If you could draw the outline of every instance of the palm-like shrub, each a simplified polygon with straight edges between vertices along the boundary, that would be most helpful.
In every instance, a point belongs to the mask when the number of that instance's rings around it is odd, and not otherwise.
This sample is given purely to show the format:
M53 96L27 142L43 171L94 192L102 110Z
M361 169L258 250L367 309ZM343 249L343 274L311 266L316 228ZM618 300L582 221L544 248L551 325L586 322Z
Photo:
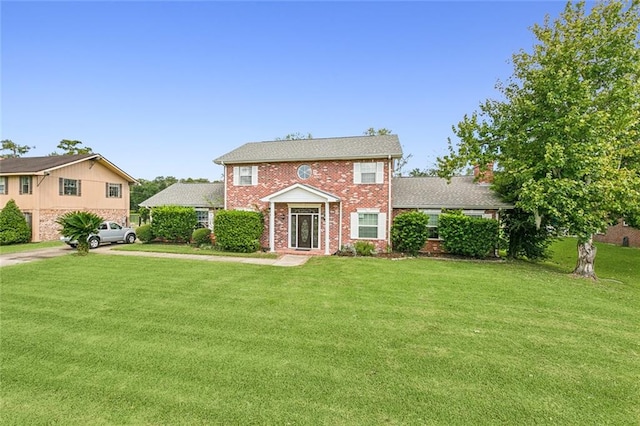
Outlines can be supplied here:
M55 222L62 226L61 233L62 235L78 242L77 249L79 255L88 255L89 247L88 239L90 234L98 232L98 227L104 220L99 216L91 212L81 211L77 211L73 212L69 212L59 217Z

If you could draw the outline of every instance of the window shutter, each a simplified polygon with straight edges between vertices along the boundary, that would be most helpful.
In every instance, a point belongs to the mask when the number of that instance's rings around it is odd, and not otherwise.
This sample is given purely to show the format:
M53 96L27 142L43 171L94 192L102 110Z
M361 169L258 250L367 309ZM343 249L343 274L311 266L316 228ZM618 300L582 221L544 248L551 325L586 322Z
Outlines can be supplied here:
M20 177L18 178L19 186L19 194L23 194L23 190L22 177Z
M353 239L357 239L358 237L358 225L359 227L358 213L353 211L350 215L350 238Z
M63 178L59 178L59 195L63 195Z
M254 185L254 186L258 184L258 166L252 166L252 173L251 177L252 181L252 185Z
M77 195L80 196L81 196L81 180L77 180Z
M377 162L376 165L376 184L380 184L384 182L384 163L382 162Z
M109 184L107 181L105 184L105 197L108 198L109 198Z
M354 163L353 166L354 183L356 184L360 184L361 182L361 167L360 163Z
M235 186L239 185L239 181L240 167L236 166L234 166L233 169L233 185Z
M386 220L386 214L384 213L379 213L378 218L378 239L382 240L386 240L386 231L387 227Z

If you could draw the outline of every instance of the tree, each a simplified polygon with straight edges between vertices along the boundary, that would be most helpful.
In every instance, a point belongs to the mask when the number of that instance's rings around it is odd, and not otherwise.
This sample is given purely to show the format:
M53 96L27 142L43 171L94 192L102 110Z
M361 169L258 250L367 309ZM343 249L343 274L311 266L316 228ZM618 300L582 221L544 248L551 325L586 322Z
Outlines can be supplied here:
M69 155L86 154L93 153L92 148L88 147L81 147L83 144L83 142L76 140L71 140L63 139L57 146L58 149L62 150L61 154L55 151L50 154L51 156L60 155Z
M385 128L380 128L376 130L375 128L371 127L364 132L363 131L363 135L370 136L376 136L391 135L392 133L393 132L389 129Z
M0 245L16 244L29 242L31 238L31 231L27 223L23 214L13 199L10 199L0 212Z
M459 140L456 147L449 141L449 154L438 159L441 176L450 176L452 171L469 164L485 165L496 160L499 168L496 172L507 187L517 188L512 192L516 207L532 215L538 229L550 221L577 238L578 260L574 272L577 276L596 278L594 264L596 250L591 237L624 214L637 216L640 208L640 2L636 1L626 4L618 0L596 3L587 15L584 2L568 3L560 17L552 22L547 17L542 25L533 25L532 31L537 40L531 54L522 50L513 55L513 76L505 83L496 85L503 100L488 100L481 104L479 111L465 117L453 129Z
M402 169L407 165L409 161L412 157L412 154L408 154L402 156L398 161L395 168L394 175L397 177L402 175ZM371 127L363 132L363 135L368 136L379 136L390 135L392 134L392 130L386 128L382 128L376 129Z
M0 158L16 158L21 156L27 153L30 149L35 148L35 146L19 145L8 139L6 139L1 141L1 151L9 151L9 153L3 153Z
M276 141L287 140L300 140L313 139L313 137L311 133L309 133L305 135L299 132L294 132L296 133L292 133L285 135L284 139L279 137L275 138Z
M73 241L77 241L77 251L79 255L84 255L88 254L89 248L89 243L88 241L90 234L97 234L99 225L105 220L94 213L85 211L76 211L67 213L57 218L56 223L62 226L61 233L64 236L69 238Z

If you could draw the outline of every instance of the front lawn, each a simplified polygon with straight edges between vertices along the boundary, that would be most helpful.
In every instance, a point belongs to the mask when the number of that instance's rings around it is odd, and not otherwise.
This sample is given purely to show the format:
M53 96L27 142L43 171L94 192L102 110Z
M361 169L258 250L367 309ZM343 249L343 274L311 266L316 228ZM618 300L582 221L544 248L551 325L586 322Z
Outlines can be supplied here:
M2 268L1 327L2 423L7 424L248 424L637 424L640 417L640 267L613 281L594 282L569 277L561 261L547 267L522 263L459 262L429 259L313 258L303 267L291 268L185 260L108 256L92 253L84 258L72 255ZM607 274L604 260L597 264L599 275ZM622 249L608 246L598 252L617 252Z

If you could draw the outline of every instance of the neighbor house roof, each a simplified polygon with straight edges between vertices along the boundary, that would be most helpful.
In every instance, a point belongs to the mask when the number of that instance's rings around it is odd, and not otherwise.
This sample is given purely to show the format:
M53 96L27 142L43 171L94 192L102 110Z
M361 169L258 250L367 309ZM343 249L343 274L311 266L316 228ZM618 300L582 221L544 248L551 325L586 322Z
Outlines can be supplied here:
M213 161L218 164L227 164L304 161L317 160L327 160L396 158L402 157L402 149L397 135L385 135L383 136L364 136L291 140L284 140L247 143L228 153L217 158Z
M0 160L0 175L43 175L54 170L65 167L85 161L95 160L122 177L131 183L137 183L136 179L129 175L109 161L101 155L96 153L90 153L88 154L66 155L56 155L41 157L28 157L6 158Z
M451 178L449 183L444 179L437 177L402 177L394 178L392 182L392 208L430 208L439 209L443 208L456 209L489 209L512 208L511 204L501 201L495 192L491 190L489 185L476 183L473 176L459 176Z
M224 184L220 182L213 183L176 183L138 204L145 207L154 207L166 205L176 205L192 207L209 207L222 208L224 205Z

